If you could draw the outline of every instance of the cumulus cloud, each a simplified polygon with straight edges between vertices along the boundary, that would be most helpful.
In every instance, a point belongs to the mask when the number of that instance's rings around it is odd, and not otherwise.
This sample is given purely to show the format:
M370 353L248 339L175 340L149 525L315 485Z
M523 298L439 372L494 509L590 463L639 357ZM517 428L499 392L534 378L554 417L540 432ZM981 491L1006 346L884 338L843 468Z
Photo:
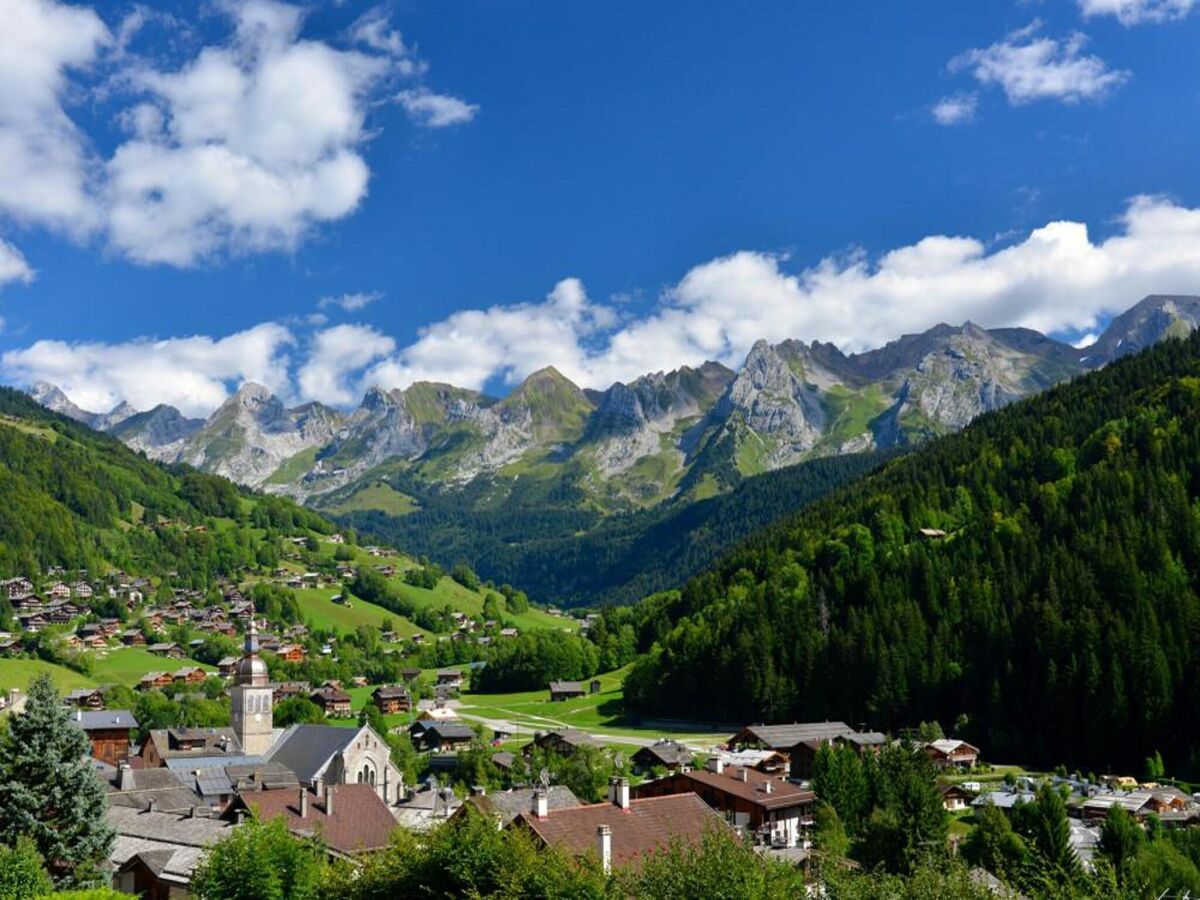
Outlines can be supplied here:
M937 123L943 125L953 125L967 123L974 119L978 104L978 96L974 93L967 93L954 95L942 98L932 107L931 114Z
M469 122L474 119L481 107L452 96L434 93L424 88L402 90L395 98L416 123L426 128L442 128Z
M1129 201L1112 235L1096 239L1082 221L1051 221L1002 247L968 236L934 235L875 256L860 251L798 267L783 255L745 250L698 264L662 294L654 308L638 318L613 302L592 301L579 279L565 278L542 300L459 311L422 329L414 343L398 348L392 338L367 325L342 324L319 331L300 348L286 327L271 323L222 339L198 337L108 345L44 341L0 356L0 373L10 382L52 381L85 408L106 409L123 397L142 409L157 402L174 402L193 414L209 412L241 378L262 381L286 398L353 404L367 386L404 387L418 380L442 381L477 389L499 382L511 386L538 368L551 364L584 387L602 388L646 373L716 360L737 367L757 339L830 340L846 351L861 351L942 322L957 324L970 320L986 327L1021 326L1073 336L1094 333L1106 317L1123 310L1148 293L1193 293L1200 280L1200 212L1160 197L1142 196Z
M445 382L478 389L494 377L512 385L536 369L552 364L573 380L591 381L584 343L615 325L616 317L612 308L591 302L578 278L562 279L542 302L495 306L481 310L464 310L421 330L419 340L394 357L379 364L365 376L364 383L378 383L387 387L402 386L421 380Z
M1165 22L1184 18L1197 6L1198 0L1078 0L1078 5L1084 17L1104 16L1109 15L1114 16L1123 24L1128 26L1145 22Z
M1102 99L1129 79L1130 73L1124 70L1113 70L1099 57L1082 53L1088 38L1077 31L1060 41L1041 34L1042 22L1036 20L1027 27L1010 33L1002 40L986 48L968 50L950 62L950 71L968 71L982 85L1002 87L1010 103L1017 105L1044 99L1052 99L1071 104Z
M426 70L379 7L366 12L341 39L344 45L303 37L304 8L277 0L223 0L214 7L226 17L226 34L186 59L139 58L131 45L151 19L181 30L188 26L148 7L136 6L110 31L94 9L48 0L3 0L4 29L0 31L0 215L82 239L98 234L113 249L136 263L187 266L225 255L294 249L314 228L354 213L368 192L369 170L362 151L370 136L366 120L373 103L392 91L396 79L420 76ZM68 114L72 101L89 95L124 105L113 116L127 136L105 160ZM404 109L425 126L441 127L471 120L478 107L419 88L404 92Z
M10 243L0 239L0 288L9 282L19 281L27 284L33 281L34 272L19 249Z
M362 325L342 324L320 331L314 336L308 357L296 374L301 397L330 404L342 405L354 402L361 396L362 388L351 384L351 377L369 364L393 352L396 341L371 327Z
M100 217L89 187L89 158L86 140L64 109L71 92L69 73L89 68L113 37L93 10L47 0L3 0L3 27L0 31L0 211L20 222L47 227L79 237L96 228Z
M291 389L287 349L295 342L289 330L277 323L267 323L218 339L202 335L164 339L140 338L122 343L39 341L28 347L3 353L0 364L9 382L27 385L39 380L57 384L73 402L89 410L106 411L124 399L139 409L148 409L161 402L174 405L187 415L206 416L228 396L230 386L246 381L260 382L287 397Z
M349 312L359 311L382 298L384 294L380 291L373 291L369 292L359 292L323 297L318 300L318 306L321 310L336 307Z
M381 58L299 37L303 19L300 8L268 0L249 0L226 8L233 14L233 35L226 44L206 47L188 64L171 72L146 67L132 71L129 81L148 98L131 112L133 138L119 147L106 167L110 241L135 261L186 266L217 253L292 249L314 225L351 214L366 194L369 168L360 154L369 90L388 70Z

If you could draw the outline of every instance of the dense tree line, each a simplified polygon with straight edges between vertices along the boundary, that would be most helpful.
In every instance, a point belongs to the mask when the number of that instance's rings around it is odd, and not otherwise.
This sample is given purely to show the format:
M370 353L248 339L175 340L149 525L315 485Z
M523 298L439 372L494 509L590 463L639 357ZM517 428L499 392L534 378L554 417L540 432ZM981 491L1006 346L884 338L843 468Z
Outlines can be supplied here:
M985 416L959 434L942 438L864 478L762 534L707 573L629 616L644 652L626 681L626 699L637 711L767 721L834 718L887 728L926 719L957 724L994 758L1108 767L1136 765L1160 750L1169 770L1200 771L1200 673L1196 639L1200 632L1200 335L1166 343L1066 385Z
M479 692L494 693L536 690L545 688L550 680L579 680L591 677L600 671L600 657L595 644L585 638L573 634L544 630L534 630L494 643L486 655L486 665L474 671L472 678L472 688Z
M876 467L893 454L865 453L820 459L742 481L732 492L697 502L687 495L651 508L603 516L582 496L568 495L569 505L561 506L550 500L534 504L524 497L499 509L473 506L472 498L437 494L422 498L419 511L395 518L377 511L354 513L344 518L358 529L380 535L399 546L448 563L466 559L483 578L526 585L538 601L570 606L604 602L630 603L652 592L677 586L760 529Z
M245 568L273 567L278 563L280 537L300 531L331 532L334 526L319 515L278 497L249 497L225 479L181 466L168 467L150 461L111 438L43 408L21 392L0 387L0 565L0 576L24 575L38 581L49 566L97 571L119 568L136 575L169 576L172 587L209 589L219 576L230 576ZM6 599L0 609L0 624L10 612Z

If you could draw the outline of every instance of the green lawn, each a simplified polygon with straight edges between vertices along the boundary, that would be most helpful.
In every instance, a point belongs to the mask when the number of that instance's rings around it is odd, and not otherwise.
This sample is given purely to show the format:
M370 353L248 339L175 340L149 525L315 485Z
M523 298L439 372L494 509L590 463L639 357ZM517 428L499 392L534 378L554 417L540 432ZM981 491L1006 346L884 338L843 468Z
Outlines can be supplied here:
M158 656L142 649L129 647L109 651L103 658L93 656L93 677L99 684L120 684L133 687L147 673L157 671L173 672L185 666L199 666L207 671L216 672L214 667L202 664L190 659L181 660Z
M600 735L640 737L667 737L698 744L710 744L727 739L729 735L703 732L677 732L654 728L643 728L627 721L624 715L622 683L627 667L600 676L601 692L572 700L553 702L549 700L548 690L503 694L482 694L467 692L462 695L460 709L463 714L508 720L532 730L556 727L558 723Z
M441 609L448 605L454 609L476 618L482 617L484 594L471 591L449 577L444 578L431 590L410 585L404 582L401 571L390 581L403 596L407 597L419 608L430 608ZM576 620L566 617L557 617L538 609L532 608L523 614L503 613L502 618L523 630L538 629L556 629L569 628L574 631L579 627ZM411 567L413 563L406 563L407 567Z
M76 689L98 686L96 680L67 668L38 660L22 659L0 659L0 691L6 692L12 688L18 688L23 692L27 690L30 681L38 675L48 673L59 690L64 692Z

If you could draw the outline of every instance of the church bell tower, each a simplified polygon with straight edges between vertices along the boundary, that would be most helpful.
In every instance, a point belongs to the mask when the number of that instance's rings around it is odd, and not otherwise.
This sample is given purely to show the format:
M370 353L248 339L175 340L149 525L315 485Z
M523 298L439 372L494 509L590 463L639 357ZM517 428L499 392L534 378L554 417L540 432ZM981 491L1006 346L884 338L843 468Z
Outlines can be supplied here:
M273 728L272 695L266 664L258 654L259 649L255 619L252 612L245 639L244 653L235 670L235 683L230 692L232 701L232 727L246 755L261 755L271 747L274 739Z

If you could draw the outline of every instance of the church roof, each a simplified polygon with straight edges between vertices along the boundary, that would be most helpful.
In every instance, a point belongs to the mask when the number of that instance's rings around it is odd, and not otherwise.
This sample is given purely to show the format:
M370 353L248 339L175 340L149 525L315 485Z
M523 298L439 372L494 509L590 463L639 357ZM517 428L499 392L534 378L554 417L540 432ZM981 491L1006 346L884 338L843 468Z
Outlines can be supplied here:
M301 783L310 782L323 772L329 761L335 754L344 750L354 742L361 729L315 724L297 724L288 728L267 752L267 759L281 764L294 772Z

